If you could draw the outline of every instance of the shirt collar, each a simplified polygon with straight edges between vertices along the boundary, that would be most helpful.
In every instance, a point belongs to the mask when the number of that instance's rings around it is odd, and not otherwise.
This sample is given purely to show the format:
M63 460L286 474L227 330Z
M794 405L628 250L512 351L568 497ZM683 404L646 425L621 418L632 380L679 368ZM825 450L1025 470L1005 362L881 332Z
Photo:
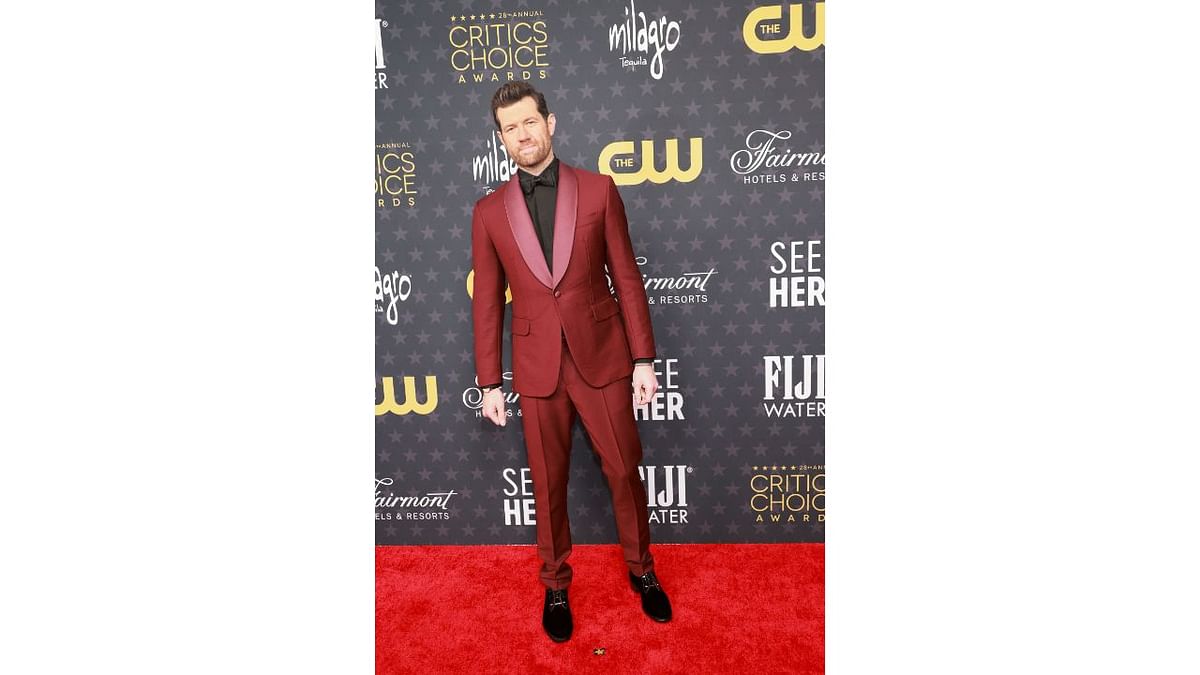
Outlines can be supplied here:
M556 156L551 162L543 171L539 176L551 176L558 177L559 158ZM522 174L531 177L534 175L521 168L518 168L518 174Z

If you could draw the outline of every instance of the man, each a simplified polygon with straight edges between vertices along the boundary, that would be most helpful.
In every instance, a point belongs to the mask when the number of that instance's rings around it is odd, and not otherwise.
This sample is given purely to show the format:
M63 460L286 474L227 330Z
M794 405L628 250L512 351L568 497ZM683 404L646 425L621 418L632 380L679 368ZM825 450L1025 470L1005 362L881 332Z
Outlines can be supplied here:
M472 226L474 347L477 382L483 387L483 415L496 424L506 426L505 398L502 389L501 338L507 282L512 300L512 387L521 397L522 426L534 488L539 577L546 587L542 625L553 641L566 641L574 629L566 592L572 579L570 531L566 507L572 427L577 413L597 452L611 492L619 538L634 591L640 594L644 613L661 623L671 619L671 605L656 576L650 551L647 498L637 470L643 453L633 414L633 398L640 405L649 402L659 388L653 366L655 348L644 284L634 257L623 204L612 178L560 162L551 148L556 121L541 95L526 81L506 83L495 92L491 106L499 137L519 170L507 183L475 204ZM604 265L612 277L617 300L609 292Z

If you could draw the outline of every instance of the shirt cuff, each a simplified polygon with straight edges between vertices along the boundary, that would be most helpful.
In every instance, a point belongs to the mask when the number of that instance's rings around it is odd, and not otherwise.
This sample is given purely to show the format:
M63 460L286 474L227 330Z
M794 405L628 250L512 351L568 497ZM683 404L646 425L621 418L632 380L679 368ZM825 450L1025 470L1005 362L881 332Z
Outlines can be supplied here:
M498 386L500 386L499 382L494 384L484 385L480 385L480 389L482 390L486 390L490 388L500 387Z
M637 359L633 359L635 364L644 363L653 363L654 358L641 358Z

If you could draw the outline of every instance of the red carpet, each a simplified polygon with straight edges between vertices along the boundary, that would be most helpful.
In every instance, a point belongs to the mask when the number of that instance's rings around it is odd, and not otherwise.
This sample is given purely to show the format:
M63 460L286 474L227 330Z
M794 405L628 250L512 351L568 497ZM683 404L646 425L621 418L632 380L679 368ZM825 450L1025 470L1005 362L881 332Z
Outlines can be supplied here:
M651 673L823 673L824 659L824 544L652 544L657 574L672 603L673 621L660 624L645 616L630 585L618 545L574 545L570 560L575 573L569 596L574 622L574 634L566 643L553 643L540 627L544 588L537 579L538 563L535 546L389 546L376 549L376 660L378 673Z

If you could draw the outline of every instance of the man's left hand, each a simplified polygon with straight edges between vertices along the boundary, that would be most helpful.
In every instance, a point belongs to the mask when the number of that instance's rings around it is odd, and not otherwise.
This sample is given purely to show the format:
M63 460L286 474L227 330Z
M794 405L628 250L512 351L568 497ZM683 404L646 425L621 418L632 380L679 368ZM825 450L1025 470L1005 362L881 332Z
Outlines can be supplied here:
M632 382L635 405L644 405L652 399L658 390L657 378L652 363L640 363L635 365L632 377Z

